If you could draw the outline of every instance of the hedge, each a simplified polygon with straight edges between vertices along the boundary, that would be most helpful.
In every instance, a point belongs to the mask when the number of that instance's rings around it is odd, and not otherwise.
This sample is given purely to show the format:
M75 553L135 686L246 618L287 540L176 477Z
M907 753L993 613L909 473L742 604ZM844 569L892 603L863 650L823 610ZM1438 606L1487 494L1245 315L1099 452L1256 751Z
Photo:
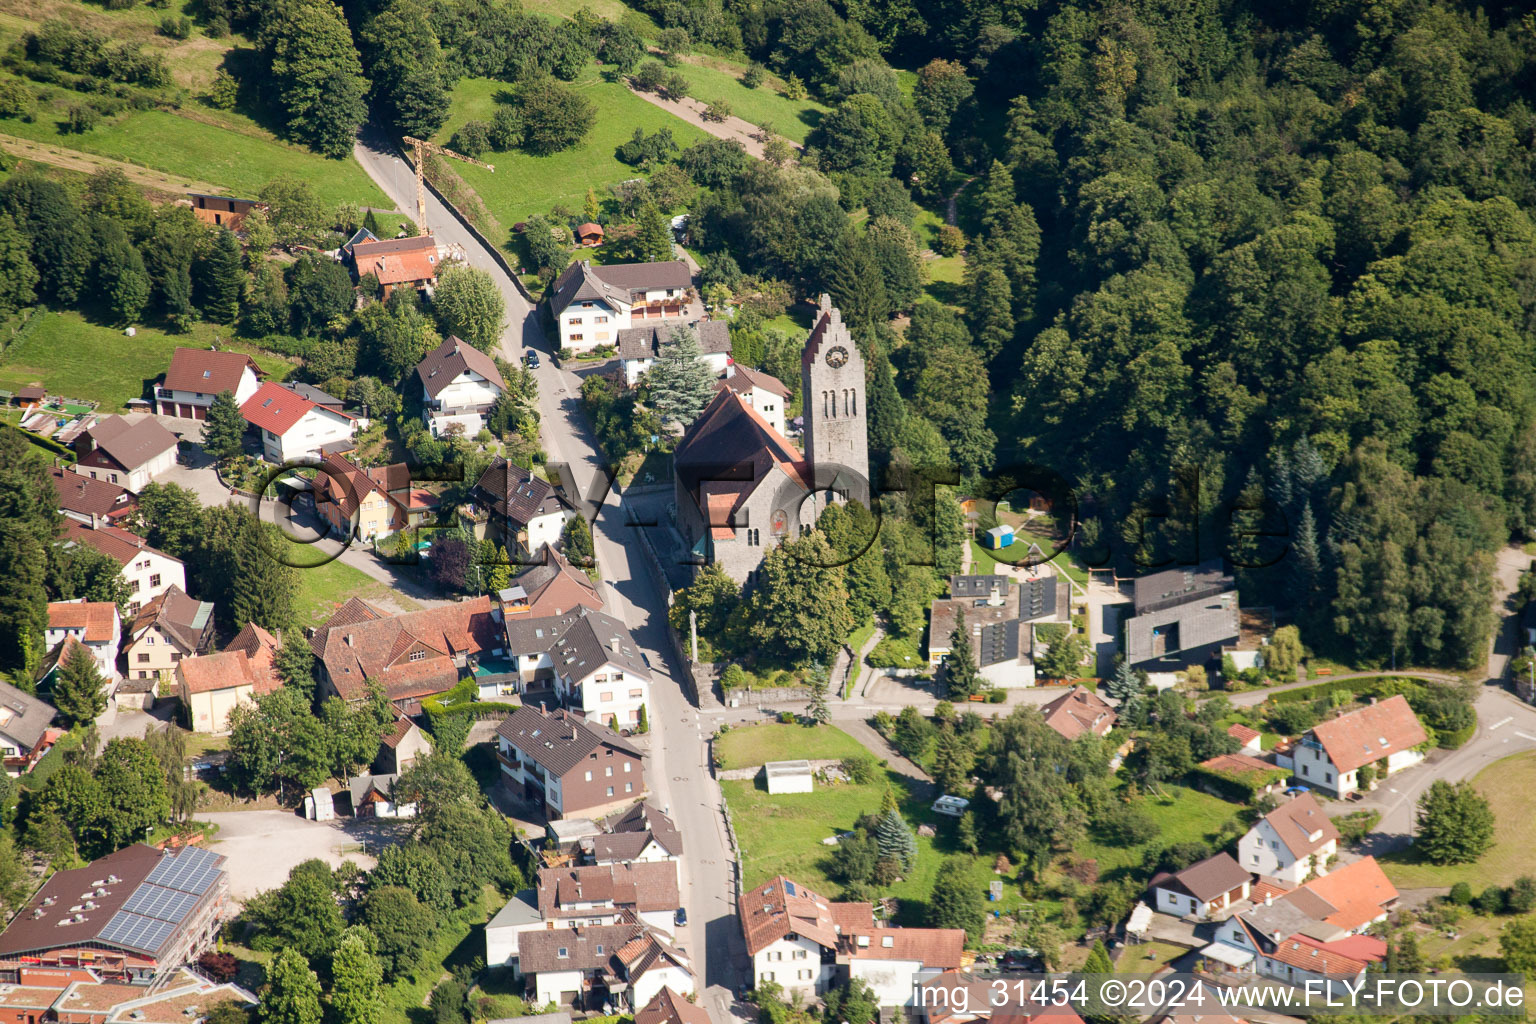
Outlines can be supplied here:
M1247 771L1243 772L1221 771L1197 766L1190 772L1190 782L1196 785L1207 784L1226 800L1250 802L1266 787L1289 776L1289 770L1279 768L1266 771Z
M15 425L4 421L0 421L0 429L18 434L32 444L56 456L62 457L73 463L76 459L76 453L71 449L52 440L22 429Z
M451 690L437 696L425 698L422 702L423 710L433 718L449 715L467 715L477 719L497 717L512 713L520 704L497 701L483 701L476 699L478 688L473 679L460 680Z
M1368 696L1380 698L1403 694L1412 704L1416 695L1425 693L1442 684L1418 677L1404 676L1377 676L1324 682L1288 691L1272 694L1269 699L1279 703L1295 703L1314 700L1338 692L1348 693L1355 697ZM1462 728L1454 731L1430 730L1434 744L1443 749L1457 749L1466 743L1477 730L1477 719L1474 711L1472 722Z

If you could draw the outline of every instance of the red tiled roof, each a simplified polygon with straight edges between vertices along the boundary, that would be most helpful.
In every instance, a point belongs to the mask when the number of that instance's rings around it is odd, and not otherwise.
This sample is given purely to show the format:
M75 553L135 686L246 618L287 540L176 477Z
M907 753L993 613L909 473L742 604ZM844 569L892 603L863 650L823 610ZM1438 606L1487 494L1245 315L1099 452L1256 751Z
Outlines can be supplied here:
M178 662L178 669L190 693L203 693L249 685L255 694L265 694L280 687L282 683L273 666L273 657L279 645L274 636L253 623L249 623L222 652L193 658L185 658Z
M1318 725L1311 731L1338 771L1344 773L1426 742L1427 735L1404 696L1399 694Z
M961 966L966 934L963 929L929 928L877 928L872 930L844 934L844 947L849 957L856 960L886 959L918 962L928 969L953 969Z
M1366 970L1366 962L1330 948L1332 944L1319 942L1300 934L1296 934L1282 940L1268 956L1275 961L1309 972L1326 975L1355 976Z
M1250 889L1250 900L1256 905L1263 903L1268 898L1279 897L1291 891L1294 887L1278 879L1261 875L1256 878Z
M438 272L437 256L435 248L431 252L419 250L358 259L358 270L360 274L373 273L382 285L423 282L433 280Z
M236 392L244 371L248 367L259 376L263 373L252 358L244 353L186 348L176 348L163 386L174 390L215 395L223 391Z
M711 1024L709 1013L703 1006L690 1002L686 998L669 987L663 987L646 1005L635 1014L634 1024Z
M302 420L305 415L317 407L315 403L275 383L266 382L240 408L241 415L251 424L280 437Z
M77 601L48 603L49 629L83 629L83 639L86 644L105 644L110 642L117 613L117 606L110 602L91 602Z
M117 560L121 564L126 565L147 551L176 562L180 561L146 544L143 539L125 530L114 526L100 525L93 529L85 526L74 520L66 519L64 541L86 544Z
M628 908L640 913L674 910L681 905L677 865L673 860L539 869L537 889L540 914L547 921L563 916L588 917L586 910L563 910L575 904L597 904Z
M1372 855L1334 869L1300 887L1296 892L1309 894L1325 902L1328 909L1321 919L1337 927L1352 931L1362 928L1380 916L1399 894Z
M764 948L792 933L807 937L829 949L837 949L840 929L873 929L872 905L865 903L834 904L781 875L762 885L744 892L740 898L739 913L749 955L755 955Z
M1240 723L1233 723L1226 731L1228 735L1236 739L1242 744L1247 745L1261 738L1262 733Z
M1298 858L1308 855L1339 839L1338 831L1311 793L1304 793L1273 810L1264 819L1277 834L1293 855Z
M425 696L451 688L459 678L455 655L472 654L499 647L500 628L492 616L489 596L393 616L383 616L360 601L361 610L350 601L312 637L312 643L325 665L328 678L342 696L349 699L364 695L366 680L378 679L391 701ZM410 662L408 652L417 645L425 649L425 657Z
M1047 725L1069 740L1074 739L1090 731L1099 736L1107 734L1116 722L1117 715L1107 702L1081 685L1076 685L1071 690L1043 706L1041 710Z

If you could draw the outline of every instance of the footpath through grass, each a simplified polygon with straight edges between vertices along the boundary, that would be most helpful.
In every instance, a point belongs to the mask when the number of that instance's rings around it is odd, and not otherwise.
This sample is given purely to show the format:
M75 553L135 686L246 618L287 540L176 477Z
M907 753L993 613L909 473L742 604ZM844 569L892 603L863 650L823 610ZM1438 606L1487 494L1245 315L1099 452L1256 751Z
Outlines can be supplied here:
M804 143L811 130L818 125L830 108L811 99L791 100L781 93L782 83L769 76L755 90L747 87L739 81L747 66L717 58L696 57L687 59L674 69L691 83L690 96L706 103L724 100L730 107L733 115L758 126L769 124L777 135L797 143Z
M839 760L868 752L859 742L843 731L830 726L812 726L768 722L760 724L734 728L715 741L715 749L724 769L744 768L781 760Z
M144 397L150 382L168 370L173 350L178 347L207 348L217 336L221 347L250 352L271 379L284 380L295 367L293 363L271 353L262 352L244 340L230 338L230 327L200 323L188 334L172 334L142 326L131 339L119 329L92 323L76 312L49 312L39 313L25 329L25 337L0 354L0 388L11 390L39 381L52 393L99 402L102 413L120 411L129 399Z
M618 146L628 141L637 127L649 134L668 127L681 148L709 137L704 132L631 93L623 84L605 81L597 65L587 65L571 86L592 101L598 110L594 127L582 143L554 155L538 156L521 152L487 152L481 159L495 166L495 172L454 161L453 168L480 196L489 211L507 228L534 215L546 214L557 203L574 212L581 211L589 186L604 200L609 185L642 176L638 170L619 161L614 154ZM471 119L492 120L501 103L497 96L511 93L509 84L484 78L462 78L453 91L452 113L435 139L445 145L455 131ZM503 245L506 239L493 239Z
M1532 854L1536 847L1536 752L1527 752L1506 758L1486 768L1473 779L1473 787L1489 801L1496 820L1495 845L1477 861L1470 864L1440 866L1419 861L1411 848L1385 856L1381 862L1388 877L1399 889L1412 888L1447 887L1466 881L1475 893L1493 884L1506 886L1522 875L1536 874Z

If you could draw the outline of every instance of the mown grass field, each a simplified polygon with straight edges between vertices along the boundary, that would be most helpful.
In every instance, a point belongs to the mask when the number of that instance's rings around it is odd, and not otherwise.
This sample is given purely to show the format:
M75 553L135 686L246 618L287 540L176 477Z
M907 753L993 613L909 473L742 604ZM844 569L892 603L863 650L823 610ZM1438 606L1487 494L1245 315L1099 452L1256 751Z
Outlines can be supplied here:
M174 88L163 90L169 100L177 88L183 91L179 110L126 111L103 120L99 126L82 134L61 134L59 128L70 105L102 98L21 79L33 93L46 92L31 121L14 118L0 120L0 131L67 150L75 150L146 166L195 181L212 183L235 194L253 195L263 184L282 173L309 180L327 203L355 202L365 206L392 206L354 159L331 160L279 139L245 113L221 111L206 104L203 99L218 69L230 59L231 53L249 45L240 35L211 39L197 27L187 40L175 40L157 33L161 17L180 14L195 7L196 0L173 0L164 11L141 4L118 12L70 0L0 0L0 45L8 46L52 16L100 31L114 41L134 41L162 54L172 74Z
M507 228L535 214L545 214L558 203L574 212L581 211L589 186L603 199L609 185L638 176L640 172L616 159L615 149L630 138L637 126L649 134L668 127L679 146L688 146L707 137L703 132L629 92L621 83L605 81L596 65L589 65L571 85L592 100L597 109L595 126L579 145L547 157L518 152L487 152L481 159L495 166L495 173L454 161L454 170L477 191L491 213ZM462 79L454 89L452 113L436 139L445 144L456 129L471 119L491 120L500 104L497 97L511 88L506 83L488 79Z
M418 603L359 570L336 559L320 566L299 568L299 586L294 607L302 626L317 625L326 621L339 605L355 596L372 603L398 607L403 611L415 610L420 607Z
M1490 803L1496 822L1495 845L1477 861L1470 864L1440 866L1416 861L1411 848L1382 858L1382 864L1390 880L1399 888L1449 887L1459 882L1467 882L1475 893L1492 884L1507 885L1521 875L1536 875L1532 852L1536 847L1536 804L1536 753L1528 752L1506 758L1486 768L1474 778L1473 785Z
M51 393L99 402L102 412L120 411L128 400L144 396L148 383L166 371L175 347L206 347L218 336L223 347L250 352L272 379L286 379L295 364L271 353L261 352L247 342L231 339L229 327L202 323L186 335L169 334L147 327L138 328L135 337L127 337L118 329L92 323L76 312L46 312L37 315L23 339L0 354L0 388L11 390L34 383L43 383Z
M700 56L688 58L675 69L691 82L690 96L706 103L722 100L730 105L732 114L756 125L770 124L776 134L801 144L830 108L811 99L791 100L782 94L783 82L770 75L756 90L746 87L739 80L747 65L718 58Z
M1102 843L1091 835L1075 851L1079 857L1096 859L1101 876L1115 871L1140 865L1147 851L1179 843L1209 840L1237 816L1239 806L1216 797L1184 786L1166 785L1162 794L1146 794L1140 804L1160 826L1160 833L1147 843L1131 846L1124 846Z
M723 769L733 769L761 765L769 761L804 759L811 760L839 760L867 752L860 743L843 731L830 726L810 726L769 722L755 725L734 728L715 741L715 752L721 759Z

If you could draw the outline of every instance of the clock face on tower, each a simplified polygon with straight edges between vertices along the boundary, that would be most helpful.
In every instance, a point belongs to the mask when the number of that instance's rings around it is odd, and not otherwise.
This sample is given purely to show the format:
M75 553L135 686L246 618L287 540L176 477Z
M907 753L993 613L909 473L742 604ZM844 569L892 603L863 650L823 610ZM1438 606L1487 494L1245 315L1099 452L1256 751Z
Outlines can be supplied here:
M842 346L834 346L827 353L825 359L827 365L835 369L840 368L846 364L848 360L848 351Z

